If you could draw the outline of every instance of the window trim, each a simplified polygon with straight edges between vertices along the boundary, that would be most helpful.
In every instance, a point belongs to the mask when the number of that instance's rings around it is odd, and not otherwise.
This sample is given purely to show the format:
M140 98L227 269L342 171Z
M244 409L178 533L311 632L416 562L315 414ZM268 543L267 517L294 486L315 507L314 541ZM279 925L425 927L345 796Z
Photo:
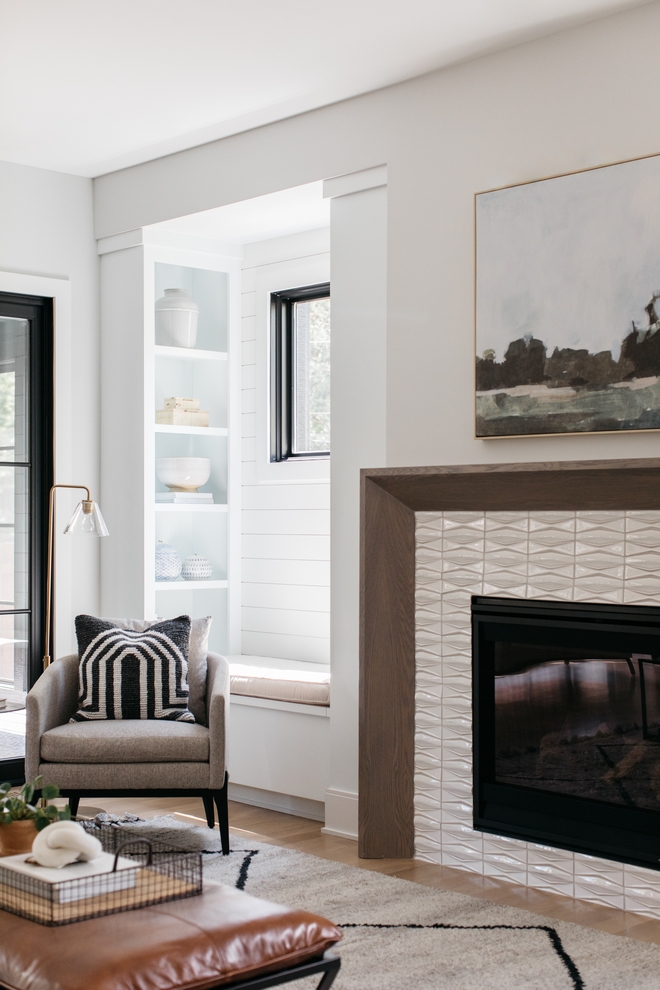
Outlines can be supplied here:
M22 466L28 469L29 489L29 551L30 569L28 607L2 610L4 615L29 614L28 689L34 684L42 672L46 594L47 537L49 492L54 480L54 336L53 297L0 290L0 307L2 316L26 320L29 325L29 447L26 461L20 462L10 461L1 463L8 467ZM23 757L0 760L5 779L17 782L24 776L24 761Z
M244 483L261 485L282 484L327 484L330 479L331 458L295 459L283 462L270 462L270 418L271 408L270 385L270 293L289 288L331 281L329 227L296 235L295 252L287 247L285 254L296 254L297 257L279 260L283 252L273 251L254 260L260 263L252 265L243 273L245 294L243 302L245 316L243 333L247 342L254 336L255 377L244 373L243 405L245 413L257 415L252 432L250 417L245 420L248 433L254 432L254 467L244 467ZM244 443L244 455L250 459L252 443L247 437ZM249 359L251 346L248 342L247 355ZM256 289L254 298L248 293ZM252 332L253 313L255 326ZM253 382L254 392L249 391Z
M284 290L270 292L270 463L309 460L329 460L331 451L313 451L298 453L293 450L293 417L295 378L294 357L294 327L293 312L295 303L330 297L330 282L326 281Z

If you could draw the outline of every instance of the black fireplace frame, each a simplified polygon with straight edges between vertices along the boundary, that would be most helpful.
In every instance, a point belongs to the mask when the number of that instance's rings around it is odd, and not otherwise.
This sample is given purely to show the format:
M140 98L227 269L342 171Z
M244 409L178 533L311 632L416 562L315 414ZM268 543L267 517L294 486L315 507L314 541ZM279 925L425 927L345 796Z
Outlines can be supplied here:
M552 623L552 644L557 646L564 637L566 646L589 649L602 645L603 650L618 650L660 659L660 607L558 602L472 596L472 649L474 828L479 831L516 838L660 870L660 812L614 805L596 800L565 795L497 782L495 776L494 644L499 631L501 641L504 625L509 640L544 645L544 630Z

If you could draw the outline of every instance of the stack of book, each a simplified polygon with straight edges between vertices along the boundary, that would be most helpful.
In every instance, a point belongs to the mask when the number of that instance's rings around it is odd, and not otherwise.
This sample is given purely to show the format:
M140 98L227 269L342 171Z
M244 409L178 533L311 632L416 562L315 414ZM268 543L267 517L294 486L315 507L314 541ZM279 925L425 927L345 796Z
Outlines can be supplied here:
M192 398L170 397L164 399L164 408L156 410L156 425L163 425L209 427L209 413L200 409L200 400Z
M213 494L209 492L185 492L170 491L166 492L156 492L156 503L199 505L204 504L214 504L214 499Z
M20 889L29 890L36 895L40 894L59 903L63 903L85 899L101 892L106 893L135 887L139 864L127 858L119 857L115 868L115 856L107 852L101 852L93 861L78 861L57 869L42 866L35 861L31 853L27 853L2 857L1 867L13 873L2 873L2 883ZM41 887L20 882L23 876L36 880Z
M90 862L76 862L58 869L44 867L34 863L32 853L0 857L0 909L49 926L66 924L202 893L201 854L177 851L158 843L147 842L151 849L147 858L144 840L124 829L108 829L111 833L120 832L120 836L110 836L99 830L103 845L126 853L120 856L106 850ZM132 840L126 851L127 838Z

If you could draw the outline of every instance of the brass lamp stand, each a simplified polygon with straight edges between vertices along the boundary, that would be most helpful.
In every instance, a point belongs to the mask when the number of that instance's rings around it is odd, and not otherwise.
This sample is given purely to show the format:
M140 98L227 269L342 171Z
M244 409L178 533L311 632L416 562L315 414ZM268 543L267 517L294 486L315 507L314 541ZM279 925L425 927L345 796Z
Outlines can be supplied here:
M80 533L87 535L102 537L110 535L98 505L92 500L89 487L82 485L56 484L51 487L49 501L46 601L45 632L45 650L43 658L43 666L44 670L51 664L50 646L52 619L52 593L54 581L54 533L55 511L55 495L56 489L80 489L86 493L86 498L79 502L64 532L66 534Z

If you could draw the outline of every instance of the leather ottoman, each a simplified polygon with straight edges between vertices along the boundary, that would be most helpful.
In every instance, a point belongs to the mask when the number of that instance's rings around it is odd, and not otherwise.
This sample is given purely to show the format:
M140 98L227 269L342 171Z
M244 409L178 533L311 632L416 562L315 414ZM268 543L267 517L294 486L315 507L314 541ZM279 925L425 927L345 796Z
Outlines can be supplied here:
M200 896L57 927L46 927L0 910L0 985L11 990L211 990L216 987L267 987L316 972L323 974L319 988L328 989L340 965L336 957L322 959L326 950L340 940L343 933L328 920L304 911L285 908L221 884L206 882Z

